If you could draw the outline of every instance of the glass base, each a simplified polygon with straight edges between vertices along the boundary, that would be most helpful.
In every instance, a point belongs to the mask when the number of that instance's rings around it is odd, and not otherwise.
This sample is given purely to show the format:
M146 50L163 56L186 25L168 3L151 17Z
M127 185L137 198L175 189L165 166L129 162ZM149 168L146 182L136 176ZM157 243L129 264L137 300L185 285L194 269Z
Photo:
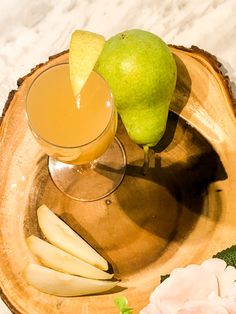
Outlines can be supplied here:
M116 138L104 154L99 158L86 165L73 165L64 163L50 157L48 163L49 172L53 181L58 188L59 189L68 196L76 200L85 201L94 201L103 198L113 192L121 183L125 173L126 163L126 158L124 150L119 140Z

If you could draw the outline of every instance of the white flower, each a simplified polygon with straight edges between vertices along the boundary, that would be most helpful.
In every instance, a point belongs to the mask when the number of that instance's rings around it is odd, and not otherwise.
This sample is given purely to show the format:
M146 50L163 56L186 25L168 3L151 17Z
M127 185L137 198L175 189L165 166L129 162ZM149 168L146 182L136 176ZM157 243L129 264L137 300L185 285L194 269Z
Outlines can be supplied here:
M141 310L140 314L236 314L236 268L227 265L223 260L217 258L213 258L204 262L200 265L190 265L184 268L178 268L172 271L169 278L168 278L154 290L150 298L150 304Z

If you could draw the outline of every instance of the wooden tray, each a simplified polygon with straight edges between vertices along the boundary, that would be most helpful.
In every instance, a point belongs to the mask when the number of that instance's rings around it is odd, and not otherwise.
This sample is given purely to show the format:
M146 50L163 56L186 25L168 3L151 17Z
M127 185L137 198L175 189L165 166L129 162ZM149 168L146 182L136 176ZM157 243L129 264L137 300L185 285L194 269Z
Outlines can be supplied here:
M236 243L236 122L234 114L234 102L228 85L228 81L219 70L220 65L213 56L197 48L171 47L178 66L178 81L171 107L166 134L156 148L151 161L151 168L146 177L139 174L143 156L141 148L130 141L121 123L118 129L118 136L124 145L128 162L125 179L115 193L104 199L90 203L77 202L63 195L52 183L47 170L47 158L32 136L28 128L24 111L24 101L27 88L36 75L50 65L66 60L69 54L65 52L49 59L49 61L36 67L31 73L18 81L18 90L10 93L4 112L4 116L1 127L0 160L1 177L0 186L0 276L1 296L14 313L35 314L58 313L64 314L93 313L117 313L113 300L116 295L126 295L135 314L148 303L150 293L159 282L160 275L168 273L175 267L198 262L210 257L218 251ZM109 261L121 283L118 288L109 293L103 295L66 298L51 296L40 292L28 285L22 277L22 270L33 258L25 244L25 237L32 234L41 236L36 219L36 208L44 202L69 224Z

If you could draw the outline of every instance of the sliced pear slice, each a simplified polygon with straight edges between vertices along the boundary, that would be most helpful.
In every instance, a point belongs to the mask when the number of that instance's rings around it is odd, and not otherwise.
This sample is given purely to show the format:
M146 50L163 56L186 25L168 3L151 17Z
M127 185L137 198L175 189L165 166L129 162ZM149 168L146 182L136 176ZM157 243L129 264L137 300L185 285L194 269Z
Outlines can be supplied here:
M108 270L108 264L106 260L100 255L86 242L75 232L65 223L52 212L46 205L42 205L37 209L38 221L39 225L43 233L49 242L57 247L78 258L90 264L103 270Z
M93 279L100 279L105 280L111 279L114 275L105 272L81 260L43 240L33 235L28 237L26 241L31 251L39 260L43 265L53 269L59 271L70 274L77 275L88 278Z
M101 53L105 43L104 37L98 34L86 31L77 30L72 34L71 38L69 52L69 57L70 77L73 91L75 96L79 95L83 87L95 65L98 58Z
M29 264L25 269L23 273L24 278L28 283L35 288L45 293L51 294L57 296L78 296L92 294L96 294L107 291L113 288L117 285L118 281L103 281L91 279L83 278L72 275L62 273L40 265L34 264Z

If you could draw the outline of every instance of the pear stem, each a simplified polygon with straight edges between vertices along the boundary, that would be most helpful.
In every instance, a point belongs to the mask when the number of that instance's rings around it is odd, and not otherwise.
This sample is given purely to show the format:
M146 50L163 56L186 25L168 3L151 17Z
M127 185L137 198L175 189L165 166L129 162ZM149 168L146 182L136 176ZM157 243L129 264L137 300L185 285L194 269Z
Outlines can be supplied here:
M145 175L147 174L149 167L150 157L149 150L149 146L147 145L143 145L144 157L144 161L142 169L142 174Z

